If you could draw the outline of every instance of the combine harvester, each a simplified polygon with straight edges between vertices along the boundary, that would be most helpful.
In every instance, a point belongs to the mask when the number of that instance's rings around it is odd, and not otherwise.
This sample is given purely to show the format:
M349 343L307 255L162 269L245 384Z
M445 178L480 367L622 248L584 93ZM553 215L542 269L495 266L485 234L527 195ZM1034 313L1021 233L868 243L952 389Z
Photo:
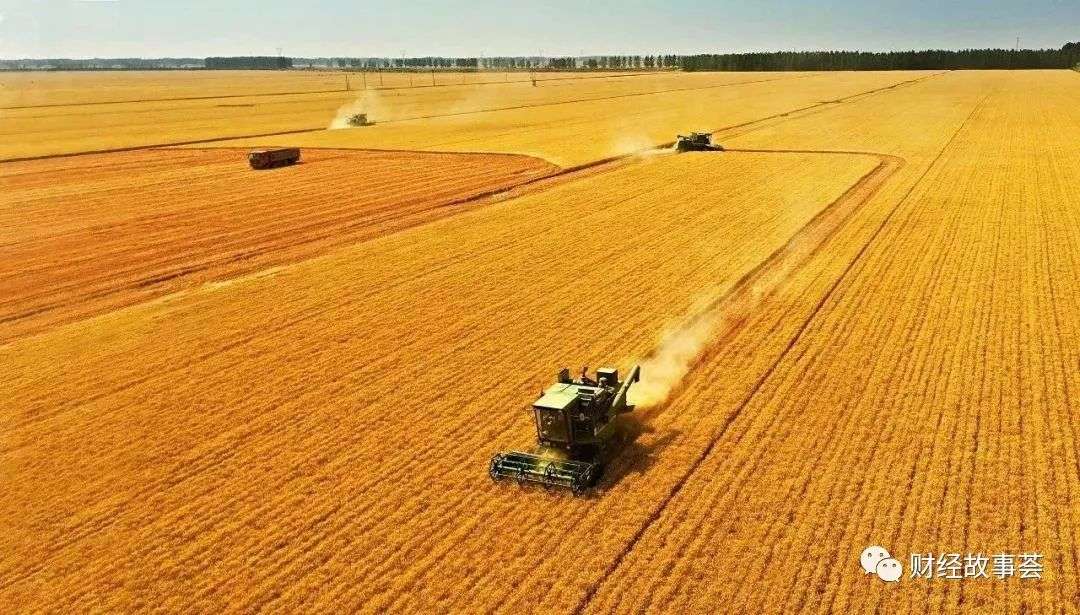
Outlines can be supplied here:
M349 126L354 127L370 126L374 124L374 122L369 120L366 113L357 113L348 117L346 121Z
M627 404L627 395L631 384L640 380L640 367L634 366L625 381L620 381L617 368L602 368L597 370L595 380L588 377L586 367L578 380L571 379L568 368L558 374L558 382L547 389L532 405L539 447L535 452L509 452L496 454L491 460L489 470L493 481L508 478L518 481L567 488L578 494L595 485L601 476L604 465L616 451L618 441L616 416L633 410L633 406Z
M691 151L725 151L722 145L712 143L712 133L703 133L693 132L688 136L678 135L675 146L676 150L680 153Z

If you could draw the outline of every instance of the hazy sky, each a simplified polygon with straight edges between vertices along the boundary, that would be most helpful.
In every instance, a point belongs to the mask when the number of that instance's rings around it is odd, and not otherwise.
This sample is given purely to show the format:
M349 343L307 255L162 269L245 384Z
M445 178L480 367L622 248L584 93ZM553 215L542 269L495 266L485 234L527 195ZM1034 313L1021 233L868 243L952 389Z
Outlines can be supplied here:
M0 0L0 58L39 57L134 57L232 55L275 55L278 47L291 56L360 56L439 55L454 56L531 55L543 50L546 55L773 50L778 49L872 49L1012 47L1019 35L1022 47L1059 47L1066 41L1080 39L1080 0L946 1L905 0L733 1L668 0L661 2L629 0L599 2L554 0L525 2L448 0L438 3L409 1L277 0L172 0Z

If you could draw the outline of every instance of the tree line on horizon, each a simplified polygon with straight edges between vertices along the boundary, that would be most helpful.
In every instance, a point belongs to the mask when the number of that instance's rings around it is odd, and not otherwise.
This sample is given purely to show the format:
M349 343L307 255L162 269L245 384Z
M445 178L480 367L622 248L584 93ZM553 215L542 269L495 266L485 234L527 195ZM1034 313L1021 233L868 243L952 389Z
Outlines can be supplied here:
M578 57L441 57L435 56L404 58L334 58L328 64L341 68L365 69L552 70L607 70L678 69L689 71L818 71L841 70L1022 69L1073 68L1080 64L1080 42L1069 42L1059 49L985 49L870 52L848 51L785 51L750 53L681 55L673 54L639 55L609 55Z
M276 56L238 56L234 57L208 57L203 61L206 69L254 69L259 70L290 69L294 66L292 58Z
M1058 49L985 49L867 52L845 51L744 53L740 54L704 54L680 57L680 68L689 71L815 71L848 70L1019 69L1043 69L1072 68L1080 64L1080 42L1071 42Z
M622 55L575 57L524 57L506 56L465 58L432 56L401 58L331 58L330 64L339 68L368 69L478 69L492 70L547 69L565 70L600 69L677 68L679 56L673 55ZM297 64L302 65L309 60L297 59Z
M443 57L435 56L400 58L299 58L272 56L207 57L202 60L202 67L208 69L283 70L294 68L333 68L361 70L630 70L741 71L771 71L1029 69L1080 68L1080 42L1069 42L1059 49L985 49L870 52L850 51L788 51L689 55L667 54L645 55L606 55L575 57L505 56L501 57ZM0 70L132 70L198 68L199 60L192 58L162 58L158 59L120 58L96 59L46 59L0 60Z

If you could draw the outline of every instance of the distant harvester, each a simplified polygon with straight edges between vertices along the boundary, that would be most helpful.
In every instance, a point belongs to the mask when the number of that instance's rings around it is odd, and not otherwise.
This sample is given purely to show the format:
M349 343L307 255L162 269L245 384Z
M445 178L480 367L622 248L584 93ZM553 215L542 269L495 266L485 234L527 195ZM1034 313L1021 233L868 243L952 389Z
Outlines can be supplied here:
M721 145L712 143L712 133L706 133L692 132L689 136L678 135L675 147L678 152L699 151L725 151Z
M300 148L275 148L273 149L257 150L249 152L248 159L251 168L259 170L291 165L297 163L300 159Z
M348 125L354 127L369 126L375 123L369 120L366 113L357 113L348 117L346 121Z

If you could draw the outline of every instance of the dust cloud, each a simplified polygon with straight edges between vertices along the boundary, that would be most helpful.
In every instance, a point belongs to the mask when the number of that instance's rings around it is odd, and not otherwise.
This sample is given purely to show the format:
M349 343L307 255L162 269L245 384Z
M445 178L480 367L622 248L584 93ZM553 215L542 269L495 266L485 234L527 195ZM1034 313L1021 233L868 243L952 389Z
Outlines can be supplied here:
M697 310L691 310L691 315L669 327L663 332L657 345L639 364L641 368L641 380L631 388L629 397L634 404L643 408L662 404L680 384L689 371L696 366L709 346L717 340L724 337L743 323L749 314L759 306L770 293L765 286L756 284L738 288L709 300L699 301Z
M658 148L655 139L638 130L622 129L617 132L610 142L605 153L605 157L616 157L632 155L643 161L647 161L656 157L673 153L672 150Z
M731 286L711 291L711 295L701 297L688 311L688 316L665 329L655 348L641 361L641 380L631 388L630 395L632 402L644 408L664 403L690 370L695 367L708 347L727 336L739 327L770 298L787 285L798 267L825 241L834 228L835 222L817 223L811 221L757 267ZM777 197L776 205L777 215L787 215L800 205L798 199Z
M641 363L641 380L631 388L630 397L635 405L645 407L657 405L666 400L676 385L682 380L701 354L716 325L716 317L702 317L693 319L681 327L671 329L663 335L657 348Z
M370 122L378 122L380 118L385 119L388 115L386 107L383 102L382 95L375 90L362 90L355 99L342 105L337 111L333 119L328 126L328 130L351 128L348 122L350 116L360 113L366 113Z

